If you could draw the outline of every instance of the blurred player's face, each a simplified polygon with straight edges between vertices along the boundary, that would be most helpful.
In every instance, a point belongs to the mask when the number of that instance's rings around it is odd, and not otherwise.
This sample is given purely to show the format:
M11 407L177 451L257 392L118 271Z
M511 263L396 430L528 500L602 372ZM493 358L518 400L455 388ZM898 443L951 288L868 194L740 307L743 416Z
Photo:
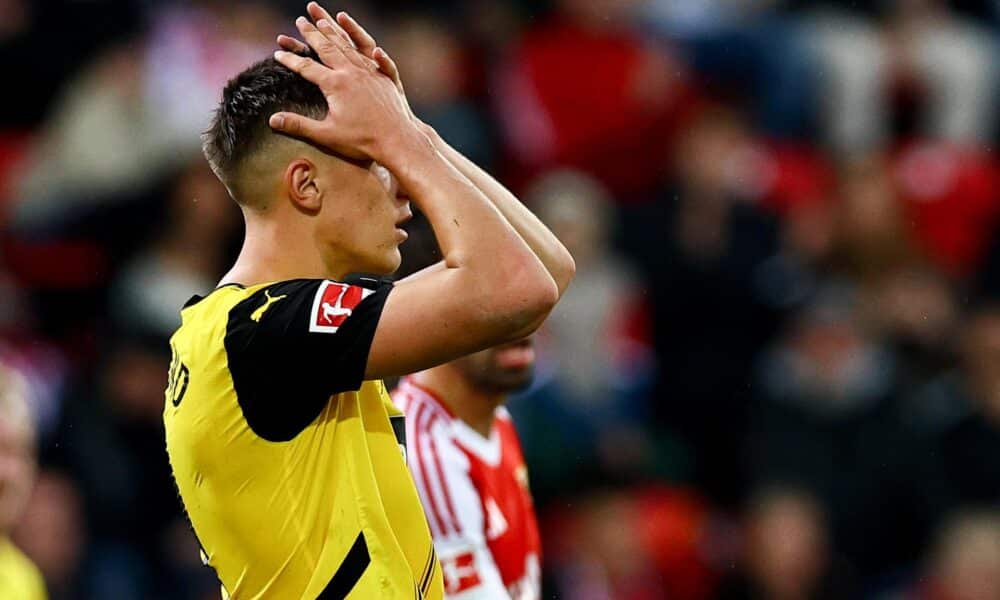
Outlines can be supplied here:
M507 393L524 388L531 382L534 371L535 353L531 337L522 340L491 348L455 361L455 365L472 384L479 389L488 393Z
M34 480L35 465L32 455L32 443L30 434L25 428L0 417L0 533L8 533L20 517L28 500Z
M325 253L332 254L350 266L350 272L389 274L399 267L401 260L399 247L407 236L401 225L411 217L409 201L387 169L374 162L354 162L327 155L318 166L328 190L318 217L317 241Z

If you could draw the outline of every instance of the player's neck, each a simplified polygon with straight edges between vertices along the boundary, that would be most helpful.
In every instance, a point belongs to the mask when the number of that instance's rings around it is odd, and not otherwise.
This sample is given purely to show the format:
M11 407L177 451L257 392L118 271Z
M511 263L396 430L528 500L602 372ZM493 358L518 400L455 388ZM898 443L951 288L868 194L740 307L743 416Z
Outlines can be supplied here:
M237 283L249 286L265 283L295 279L341 279L351 271L349 267L322 255L308 232L291 232L270 223L264 223L248 219L244 241L239 255L232 268L222 279L220 284Z
M506 395L485 392L477 388L457 370L446 364L414 374L412 377L417 384L431 391L456 416L485 438L489 438L495 418L495 409L506 400Z

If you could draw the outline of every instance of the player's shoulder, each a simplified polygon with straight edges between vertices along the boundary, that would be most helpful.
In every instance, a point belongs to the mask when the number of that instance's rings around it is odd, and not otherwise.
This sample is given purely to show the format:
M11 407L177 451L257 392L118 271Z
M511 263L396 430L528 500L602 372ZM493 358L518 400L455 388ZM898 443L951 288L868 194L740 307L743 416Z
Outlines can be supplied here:
M239 283L229 283L221 285L205 295L194 295L181 308L182 324L190 322L196 323L223 316L228 317L232 311L249 311L249 317L254 310L277 303L279 299L307 297L317 301L324 299L326 295L343 303L359 302L380 289L391 287L392 283L390 279L358 275L352 275L341 280L303 278L277 281L253 285L246 285Z
M437 425L450 423L454 417L446 403L433 391L415 381L411 375L401 379L391 395L395 404L407 414L408 419L412 418L416 425L419 412L419 425L423 430L436 429Z
M171 347L182 351L212 346L211 341L219 340L224 335L231 309L253 293L255 289L234 283L220 286L203 295L192 296L183 306L180 311L180 324L171 337L170 341Z
M220 286L203 295L197 294L192 296L181 308L182 326L190 324L203 322L210 319L217 314L223 314L235 304L243 300L254 292L256 288L247 286L237 283L227 283Z
M223 285L204 296L193 296L181 310L181 329L194 330L224 326L227 342L239 338L246 342L260 333L297 332L303 328L292 325L303 325L308 333L336 333L347 318L353 314L366 299L375 296L383 300L392 283L387 280L362 276L351 276L342 281L303 278L277 281L248 286L237 283Z

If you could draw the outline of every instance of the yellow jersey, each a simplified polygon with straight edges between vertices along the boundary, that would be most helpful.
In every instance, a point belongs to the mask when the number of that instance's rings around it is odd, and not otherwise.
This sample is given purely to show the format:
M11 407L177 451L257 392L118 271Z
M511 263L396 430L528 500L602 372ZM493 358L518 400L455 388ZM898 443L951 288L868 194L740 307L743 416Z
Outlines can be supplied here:
M43 578L37 567L7 538L0 538L0 598L6 598L22 600L46 600L47 596Z
M381 381L363 381L370 345L391 284L369 279L342 282L301 279L254 286L226 285L203 298L195 297L181 310L182 324L171 338L172 360L164 410L167 450L177 486L207 564L216 570L225 596L235 600L254 599L411 598L436 600L443 597L442 577L425 517L405 461L405 437L402 414L392 404Z

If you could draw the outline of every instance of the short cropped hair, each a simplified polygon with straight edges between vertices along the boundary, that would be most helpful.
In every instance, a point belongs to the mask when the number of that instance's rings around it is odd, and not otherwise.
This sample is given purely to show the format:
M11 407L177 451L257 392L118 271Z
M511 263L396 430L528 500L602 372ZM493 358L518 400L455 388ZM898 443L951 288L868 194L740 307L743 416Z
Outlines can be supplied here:
M212 169L237 201L242 203L239 182L241 169L252 156L263 148L271 137L277 135L268 125L269 117L276 112L283 111L295 112L314 119L321 119L326 116L328 108L324 95L317 86L279 63L272 57L254 64L230 80L223 90L222 98L209 127L202 137L204 154ZM316 59L316 55L311 52L310 57Z

